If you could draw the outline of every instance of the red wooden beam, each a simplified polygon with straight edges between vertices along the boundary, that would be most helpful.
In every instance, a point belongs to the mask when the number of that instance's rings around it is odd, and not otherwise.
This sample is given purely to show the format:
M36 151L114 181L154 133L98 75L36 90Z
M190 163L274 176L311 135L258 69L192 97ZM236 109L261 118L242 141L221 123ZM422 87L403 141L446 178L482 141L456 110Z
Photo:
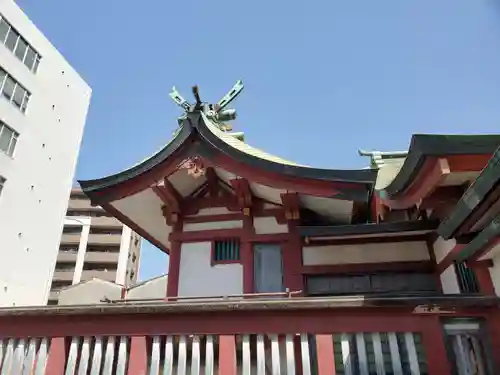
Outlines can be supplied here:
M281 194L281 198L282 202L285 212L285 216L287 220L296 220L300 218L300 200L297 193L285 193Z
M491 276L489 269L493 266L493 262L478 261L480 262L468 262L467 265L469 267L473 270L479 285L480 292L483 294L492 295L496 294L494 285Z
M253 197L248 180L244 179L233 179L230 181L232 187L235 191L239 208L244 211L245 215L249 215L249 210L253 205Z
M417 204L423 199L431 195L450 173L467 172L478 172L482 170L491 156L491 154L485 154L483 155L452 155L440 158L432 157L428 157L413 182L407 189L396 196L387 199L383 199L383 204L392 209L405 209Z
M247 333L278 333L282 334L302 332L314 333L377 332L420 332L424 320L431 317L412 314L413 307L390 308L386 307L367 307L361 300L359 307L352 309L340 308L312 309L282 309L270 310L269 306L260 311L232 309L220 312L199 308L181 313L121 313L107 314L102 312L97 315L85 313L63 315L59 314L0 316L0 331L3 337L88 336L113 335L143 336L163 334L214 334L229 335ZM455 316L465 316L485 317L492 309L473 308L469 309L457 309Z
M168 179L169 178L164 178L162 182L156 185L152 186L153 191L160 197L165 204L171 207L172 211L180 213L181 211L181 205L183 198Z
M205 174L207 181L207 186L209 194L211 197L215 197L218 195L219 191L219 180L213 167L208 167L206 170Z

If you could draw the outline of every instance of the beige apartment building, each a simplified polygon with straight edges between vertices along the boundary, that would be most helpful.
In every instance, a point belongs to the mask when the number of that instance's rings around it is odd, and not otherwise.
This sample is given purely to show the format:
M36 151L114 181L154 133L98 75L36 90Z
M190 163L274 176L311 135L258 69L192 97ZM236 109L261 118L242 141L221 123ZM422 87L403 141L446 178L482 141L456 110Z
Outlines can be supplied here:
M59 292L62 288L95 278L113 282L124 286L128 286L135 283L137 279L139 264L141 239L139 235L113 217L110 217L100 206L93 206L80 189L73 188L71 192L60 245L48 302L50 304L57 304Z

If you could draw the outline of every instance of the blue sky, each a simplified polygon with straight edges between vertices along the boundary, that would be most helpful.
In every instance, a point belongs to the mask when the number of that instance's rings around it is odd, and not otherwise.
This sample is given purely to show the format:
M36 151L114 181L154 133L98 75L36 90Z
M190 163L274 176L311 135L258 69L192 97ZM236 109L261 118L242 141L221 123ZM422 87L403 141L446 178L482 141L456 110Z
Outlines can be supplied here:
M169 99L168 92L174 84L190 99L190 85L199 84L203 100L216 101L240 78L247 87L236 103L239 117L234 124L235 130L244 131L248 142L267 151L298 162L326 168L358 168L366 166L369 161L357 156L357 148L384 150L407 149L412 133L491 133L500 131L500 0L338 1L210 1L44 0L19 0L21 7L94 89L76 176L83 179L101 177L126 168L155 152L167 142L175 128L180 110ZM140 278L144 279L167 271L167 258L147 243L142 254Z

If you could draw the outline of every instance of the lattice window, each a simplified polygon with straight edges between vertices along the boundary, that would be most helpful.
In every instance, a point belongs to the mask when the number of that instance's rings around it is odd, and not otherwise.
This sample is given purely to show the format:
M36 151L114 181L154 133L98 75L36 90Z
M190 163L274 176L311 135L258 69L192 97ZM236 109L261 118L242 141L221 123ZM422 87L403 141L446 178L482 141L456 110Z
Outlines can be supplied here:
M224 240L217 240L213 242L212 255L212 263L236 263L240 261L240 246L239 239L228 239Z

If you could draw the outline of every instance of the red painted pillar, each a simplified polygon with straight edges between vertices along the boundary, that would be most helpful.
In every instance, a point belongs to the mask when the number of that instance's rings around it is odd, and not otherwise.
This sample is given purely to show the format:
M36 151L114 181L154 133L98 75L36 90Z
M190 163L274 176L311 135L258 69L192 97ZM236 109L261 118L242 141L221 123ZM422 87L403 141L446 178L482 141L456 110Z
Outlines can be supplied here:
M235 335L220 335L219 338L219 375L236 375L237 366L236 363L236 354Z
M172 234L177 234L183 232L183 223L179 217L179 221L174 224L170 236L169 266L167 286L167 297L177 297L178 295L179 273L180 269L181 253L181 248L182 242L172 239Z
M56 337L51 339L50 349L49 350L45 373L49 375L63 375L65 372L66 352L65 337Z
M285 247L283 250L283 255L284 281L285 287L292 291L304 291L304 284L302 272L302 241L297 228L298 223L297 220L288 220L288 228L290 236L289 241L285 243Z
M169 257L169 266L167 288L167 297L177 297L178 295L179 273L180 269L181 251L181 242L177 241L171 240L170 252Z
M130 349L130 354L128 364L127 375L145 375L147 371L148 363L147 350L146 337L140 336L135 336L131 338Z
M422 341L424 348L429 375L451 375L451 366L448 359L448 356L445 345L443 327L438 316L421 316L421 327Z
M491 351L495 368L497 374L500 369L500 312L497 311L490 313L487 318L487 330L489 335L489 339L491 343Z
M335 375L336 373L335 365L334 354L333 340L332 335L327 335L317 334L316 337L317 361L318 371L318 375Z
M241 261L243 269L243 294L250 294L255 292L254 287L254 262L253 247L252 243L248 240L255 232L253 222L253 217L245 215L243 219L243 227L245 235L241 240L240 248L241 252Z

